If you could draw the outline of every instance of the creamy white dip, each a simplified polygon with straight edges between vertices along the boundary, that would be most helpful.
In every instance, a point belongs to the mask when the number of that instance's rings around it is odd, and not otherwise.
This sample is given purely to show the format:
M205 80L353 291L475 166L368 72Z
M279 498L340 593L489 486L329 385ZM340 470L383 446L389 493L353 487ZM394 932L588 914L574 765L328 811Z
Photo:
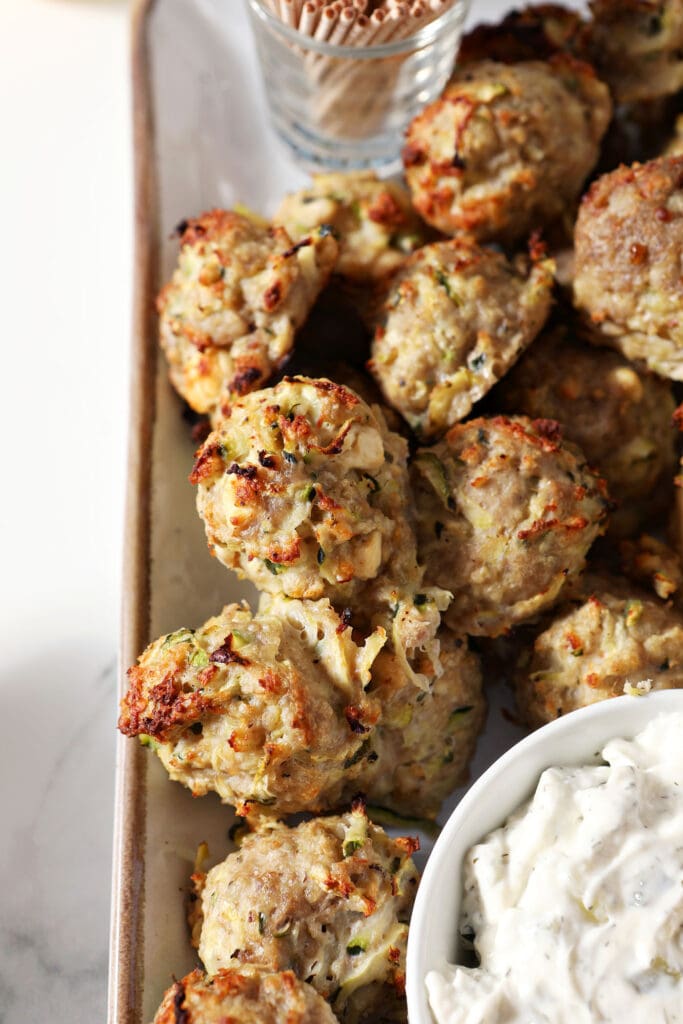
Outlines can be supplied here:
M447 967L426 977L430 1003L438 1024L672 1024L683 1021L683 714L667 714L655 719L632 741L620 739L609 742L603 752L605 766L549 769L542 774L534 798L467 854L460 933L474 935L480 967Z

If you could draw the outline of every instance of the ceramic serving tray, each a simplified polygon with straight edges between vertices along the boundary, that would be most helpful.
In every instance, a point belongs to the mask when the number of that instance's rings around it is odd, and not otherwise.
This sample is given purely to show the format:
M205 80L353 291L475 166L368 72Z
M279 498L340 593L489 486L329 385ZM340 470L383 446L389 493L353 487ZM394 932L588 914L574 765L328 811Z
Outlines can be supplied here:
M130 439L121 652L121 696L125 688L125 671L152 638L185 625L195 627L230 601L252 598L255 592L210 558L188 478L195 450L180 400L172 393L157 347L154 296L171 272L178 248L172 229L181 219L213 207L241 203L268 215L285 192L301 185L306 178L285 157L270 134L243 0L136 0L133 11L133 53L136 247ZM185 897L198 843L206 841L216 862L230 850L228 835L233 813L212 796L194 800L188 790L169 780L156 757L136 741L119 736L118 751L109 1009L109 1024L149 1024L168 984L196 966L185 919ZM475 778L522 734L505 716L506 687L489 687L489 717L472 769ZM501 2L476 4L469 21L492 20L510 5ZM460 790L442 810L443 821L462 795ZM422 863L432 841L422 835Z

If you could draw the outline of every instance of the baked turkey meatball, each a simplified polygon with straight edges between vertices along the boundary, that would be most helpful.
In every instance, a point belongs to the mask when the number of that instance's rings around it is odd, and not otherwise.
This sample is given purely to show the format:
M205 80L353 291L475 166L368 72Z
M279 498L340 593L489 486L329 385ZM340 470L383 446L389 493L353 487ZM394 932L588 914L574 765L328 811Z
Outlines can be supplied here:
M190 480L198 485L198 510L205 524L210 547L221 562L265 591L314 599L325 596L342 605L357 595L365 583L383 573L397 571L403 562L415 566L415 541L406 516L408 507L407 442L387 429L376 406L374 411L353 392L326 379L288 378L276 386L235 400L228 415L201 448Z
M663 155L666 156L678 156L683 155L683 115L678 115L674 124L674 128Z
M245 964L238 968L230 967L209 978L198 968L167 989L153 1024L266 1024L335 1024L336 1019L328 1004L311 986L297 979L292 971L271 972L261 967Z
M522 715L531 726L536 727L578 708L604 699L639 690L678 688L683 687L683 615L632 586L606 578L591 578L584 583L582 596L563 605L536 638L532 650L523 654L517 667L517 698Z
M599 144L610 120L611 106L607 87L597 80L591 68L562 54L547 62L533 61L508 64L491 61L466 64L457 71L440 99L426 107L409 125L403 160L415 208L428 223L447 234L469 231L479 240L494 240L510 245L570 211L599 155Z
M564 325L558 324L538 338L501 384L496 396L504 411L555 420L561 424L563 436L580 447L592 467L597 468L606 480L610 496L619 505L610 522L610 529L624 535L633 533L642 518L652 515L653 497L659 486L673 477L675 461L673 417L675 403L670 384L648 374L641 374L618 353L581 344Z
M404 986L407 925L419 877L410 856L419 845L415 839L392 839L370 822L359 805L342 817L318 818L291 828L279 823L247 835L238 850L208 872L203 889L201 908L203 916L198 953L209 972L255 962L274 971L291 970L329 1000L333 1010L343 1022L406 1017L401 1001Z
M168 362L172 384L194 410L217 419L232 395L240 395L261 386L291 351L296 330L303 324L319 292L328 280L337 259L338 245L328 230L316 229L295 244L282 227L269 228L232 211L214 210L179 225L181 247L177 269L156 300L160 319L160 340Z
M681 268L683 260L683 157L670 157L628 167L622 166L596 180L582 201L575 231L575 265L574 298L576 305L595 327L599 341L617 348L629 359L642 361L655 372L675 380L683 380L683 319L681 315Z
M369 742L376 756L367 758L359 786L370 803L386 807L404 816L431 818L436 816L444 799L457 787L467 781L469 764L485 719L485 702L482 691L482 675L478 656L468 649L466 638L457 636L443 626L437 634L438 662L434 664L427 654L412 658L408 667L398 645L387 644L374 660L368 696L380 702L382 712ZM419 686L414 674L415 669L426 683Z
M683 86L683 0L592 0L590 5L593 17L588 26L585 43L587 56L594 63L599 75L609 86L616 101L621 103L653 99L678 92Z
M380 702L366 694L372 664L386 637L379 628L361 645L352 639L350 626L326 602L279 601L268 612L253 616L246 606L230 605L197 630L181 629L152 643L129 673L130 687L122 703L119 727L128 736L141 735L154 747L171 778L188 786L196 796L213 790L244 814L256 814L265 807L278 814L327 809L349 800L360 788L357 779L370 752L363 742L381 714Z
M679 553L657 538L647 534L643 534L634 540L623 540L620 544L621 568L624 575L652 591L663 600L667 600L679 591L683 583L683 568Z
M509 11L499 23L477 25L463 36L458 53L458 66L474 61L489 60L506 63L545 60L562 51L575 53L581 44L585 23L577 11L552 3L540 3Z
M362 171L315 174L309 186L285 198L274 218L275 222L284 226L290 236L296 240L309 236L314 229L323 225L331 225L339 241L339 257L335 272L357 283L372 283L382 280L400 267L408 255L425 241L425 227L412 209L409 192L397 182L380 180L373 171Z
M432 448L419 450L413 460L412 473L417 505L419 550L428 581L452 592L454 597L444 619L456 632L495 637L555 603L567 581L581 572L589 547L605 527L608 502L603 482L588 467L578 447L562 440L559 426L554 421L499 417L477 419L453 427L442 441Z
M376 329L370 366L388 402L400 411L420 437L439 435L470 412L472 407L510 367L543 326L550 309L553 262L543 259L528 261L521 256L511 263L506 257L466 239L455 239L423 247L410 258L388 291L382 325Z

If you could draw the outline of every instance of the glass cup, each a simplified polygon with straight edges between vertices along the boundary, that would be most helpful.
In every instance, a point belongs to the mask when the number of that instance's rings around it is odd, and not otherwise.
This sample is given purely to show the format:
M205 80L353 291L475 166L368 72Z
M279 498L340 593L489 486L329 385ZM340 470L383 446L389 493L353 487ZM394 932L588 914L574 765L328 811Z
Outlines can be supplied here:
M442 13L407 38L390 38L392 30L396 36L400 23L388 24L374 36L384 40L373 44L370 28L364 34L370 41L353 46L351 31L343 45L317 38L285 23L272 10L273 0L247 0L273 128L298 163L309 170L343 170L373 168L389 172L399 168L404 128L425 105L439 97L452 71L468 5L467 0L457 0Z

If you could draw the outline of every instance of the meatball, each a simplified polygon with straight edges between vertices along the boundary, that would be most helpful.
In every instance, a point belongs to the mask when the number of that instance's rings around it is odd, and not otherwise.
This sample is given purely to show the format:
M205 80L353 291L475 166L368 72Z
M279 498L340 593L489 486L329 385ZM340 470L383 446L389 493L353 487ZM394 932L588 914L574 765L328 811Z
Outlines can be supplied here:
M282 600L265 613L253 616L246 606L230 605L197 630L181 629L152 643L129 673L130 687L122 703L119 727L127 736L142 735L152 745L172 778L188 786L196 796L213 790L244 814L256 814L265 807L278 814L327 809L349 800L361 787L357 781L371 752L363 742L381 714L379 701L366 693L372 664L386 637L379 628L361 645L354 642L347 622L324 600L315 603Z
M419 878L411 857L419 844L413 839L392 839L368 820L362 807L358 805L344 816L310 820L291 829L280 823L245 836L239 850L208 872L203 889L199 955L209 972L255 962L274 971L290 969L330 1001L333 1010L343 1022L404 1017L400 1001L403 994L408 920Z
M599 75L609 86L616 101L622 103L653 99L678 92L683 86L683 0L592 0L591 7L593 18L588 26L585 44L587 56L595 65Z
M683 157L670 157L628 167L623 166L595 181L582 201L575 231L575 263L574 300L577 307L589 320L596 332L596 340L616 348L630 360L640 360L661 376L683 381L683 319L680 315L681 295L681 264L683 260Z
M611 106L607 87L596 79L590 67L560 54L547 62L531 61L508 65L491 61L467 64L457 71L441 98L427 107L409 125L403 159L415 208L428 223L448 234L469 231L479 240L495 240L509 245L570 212L587 175L598 160L600 141L610 121Z
M425 653L413 657L413 663L427 685L416 685L412 664L407 666L400 644L386 645L374 661L368 694L380 703L383 711L369 742L377 757L368 759L359 784L370 802L407 816L432 818L436 816L444 799L457 787L467 781L469 764L485 719L485 702L482 691L482 673L477 655L468 650L466 638L457 636L444 627L437 634L438 660L435 664Z
M337 257L338 246L328 229L317 229L295 245L282 227L270 228L234 212L214 210L179 226L181 248L177 267L170 282L162 290L156 303L160 319L160 342L168 360L172 384L193 409L216 420L232 395L241 395L261 386L291 351L296 330L303 324L316 298L330 276Z
M604 483L587 468L584 456L576 446L562 440L559 427L554 421L499 417L473 420L455 427L433 448L419 450L414 459L412 470L417 505L419 550L428 581L452 592L454 597L444 619L456 632L495 637L556 602L566 582L582 570L589 547L605 527L608 503Z
M634 540L625 540L620 543L621 569L626 576L645 586L663 600L667 600L680 591L683 583L683 568L679 554L665 543L646 533Z
M580 446L590 464L605 477L610 495L619 505L609 524L612 531L623 535L632 533L642 519L652 515L653 494L673 477L675 461L674 431L672 424L675 403L670 384L653 376L641 374L617 353L580 344L563 325L559 324L539 338L501 384L496 396L504 411L560 421L564 437Z
M326 596L342 605L357 597L366 582L389 570L394 575L415 566L415 542L408 516L407 442L387 429L377 408L373 410L353 392L326 379L288 378L273 388L254 393L234 402L228 416L201 448L190 480L198 485L198 510L204 521L210 547L219 560L264 591L314 599Z
M517 667L516 683L518 704L525 719L534 728L580 707L627 692L683 687L683 615L654 598L615 580L596 578L585 582L582 596L562 606L536 638L532 650L523 654Z
M153 1024L226 1024L233 1021L242 1024L335 1024L336 1019L328 1004L311 986L297 979L292 970L273 973L259 966L244 965L239 968L231 967L209 977L197 968L168 989L155 1016Z
M339 259L334 271L357 283L376 283L400 268L408 255L425 241L425 228L411 207L409 192L397 182L380 180L374 172L367 171L339 172L314 175L310 186L285 198L274 219L276 223L282 224L294 240L306 237L317 227L330 225L339 239Z
M402 413L413 429L424 438L440 434L469 413L472 407L510 367L542 327L550 310L553 263L543 259L530 263L520 256L512 263L501 254L485 249L466 239L455 239L426 246L413 255L393 283L385 304L384 324L376 329L370 367L388 402Z
M683 115L678 115L675 121L674 128L663 155L668 156L679 156L683 155Z
M578 12L557 4L532 4L531 6L511 10L498 24L480 24L464 35L458 53L458 66L474 61L489 60L506 63L525 61L546 60L559 52L575 52L580 47L585 24Z

